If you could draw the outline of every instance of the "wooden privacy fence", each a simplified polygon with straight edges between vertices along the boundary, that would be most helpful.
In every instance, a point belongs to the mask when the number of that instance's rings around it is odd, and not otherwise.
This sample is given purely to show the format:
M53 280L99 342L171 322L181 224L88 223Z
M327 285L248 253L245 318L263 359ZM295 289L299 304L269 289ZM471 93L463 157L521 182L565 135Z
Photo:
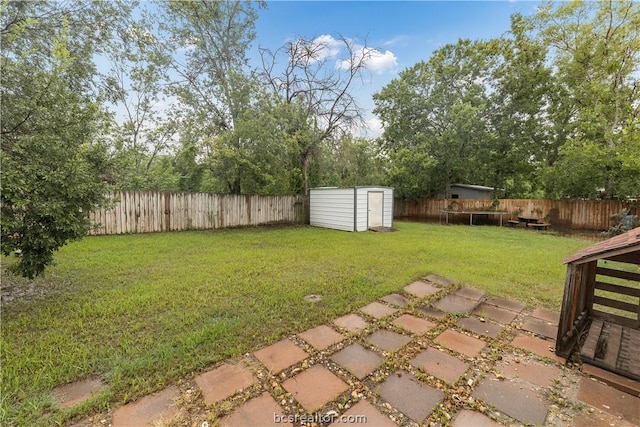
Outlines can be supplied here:
M553 228L560 229L593 230L608 230L615 222L614 215L624 210L628 210L630 214L638 215L639 211L637 202L631 201L605 200L551 200L529 199L500 199L495 210L507 212L511 215L510 219L514 219L521 215L526 216L533 216L550 223ZM443 216L442 211L446 209L456 211L480 211L492 209L492 200L482 199L435 199L405 200L395 199L394 204L394 218L416 218L432 220L438 220ZM490 223L498 223L498 219L489 217L483 219ZM459 220L468 222L468 216L464 217Z
M199 229L209 229L277 223L302 223L304 218L304 197L300 195L269 196L198 193L155 192L147 191L115 191L111 197L113 203L110 208L92 212L90 216L91 223L99 226L89 234L98 235L171 231Z

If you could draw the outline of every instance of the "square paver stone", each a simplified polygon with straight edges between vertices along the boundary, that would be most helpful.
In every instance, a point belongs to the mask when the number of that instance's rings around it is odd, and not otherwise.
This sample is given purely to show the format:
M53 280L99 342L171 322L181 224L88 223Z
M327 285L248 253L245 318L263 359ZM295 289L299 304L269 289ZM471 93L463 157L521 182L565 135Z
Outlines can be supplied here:
M404 287L404 291L414 296L419 298L423 298L427 296L432 295L440 291L441 289L425 282L420 281L416 281Z
M461 318L457 323L457 326L477 334L489 337L496 338L500 333L503 329L503 327L499 325L487 322L483 322L476 318L473 317Z
M450 329L446 330L435 339L436 342L450 349L467 356L472 357L478 354L487 345L484 341L461 333Z
M554 339L556 338L558 329L556 325L550 324L543 320L537 318L531 317L526 317L522 325L521 329L531 332L541 336L549 338Z
M394 351L398 349L406 344L411 341L411 338L385 329L381 329L374 332L367 337L367 341L384 351Z
M589 378L582 378L579 383L577 398L581 401L598 409L603 410L611 414L624 419L634 425L640 425L640 397L636 397Z
M435 275L430 275L426 277L427 282L428 281L434 283L440 286L445 287L446 287L451 285L455 283L451 280L441 276Z
M535 391L516 383L508 381L500 381L492 375L488 375L480 383L477 388L473 391L472 396L488 403L513 418L523 423L529 423L538 426L543 425L546 419L548 411L548 405L544 400L542 396L538 395Z
M380 397L404 414L413 420L419 423L426 419L439 402L443 400L445 396L443 392L426 384L421 382L408 372L400 371L390 375L379 387L379 391Z
M409 300L405 297L399 294L395 293L393 293L381 298L382 300L383 301L396 306L399 307L404 307L408 304Z
M534 361L521 361L520 363L508 362L503 360L495 366L495 370L503 373L506 377L513 378L519 378L540 387L552 387L553 381L560 378L562 374L561 369L556 366L548 365Z
M321 325L311 329L297 335L318 350L323 350L343 340L343 336L331 328L325 325Z
M369 326L369 323L365 321L362 317L356 314L349 314L338 318L333 321L335 325L349 332L354 333L358 332L364 329Z
M355 405L346 412L340 416L338 416L336 421L332 423L329 427L347 425L381 427L398 427L388 417L383 414L373 405L366 400L362 400Z
M254 378L251 372L245 367L239 364L225 364L217 368L196 376L194 380L202 392L205 403L209 405L225 399L250 386L254 383Z
M466 287L461 288L455 292L455 294L461 296L478 301L479 300L484 296L484 292L480 290L475 289Z
M539 356L549 358L561 363L565 362L564 358L555 355L555 343L547 340L522 334L518 334L512 341L511 344L516 347L529 351L538 355Z
M410 332L417 335L422 335L426 333L437 325L434 323L424 319L409 314L405 314L394 320L393 324Z
M374 371L379 367L383 359L379 354L365 348L361 344L355 343L332 355L331 358L336 363L345 368L359 379L361 380Z
M532 313L531 316L545 321L556 325L559 323L559 319L560 315L558 312L548 310L539 308L535 308Z
M521 303L503 298L499 297L491 297L486 299L486 303L505 309L518 313L520 313L525 307L525 305Z
M337 397L348 389L348 385L323 366L315 365L310 368L284 382L282 385L302 406L308 413L315 411Z
M449 313L464 313L472 311L479 304L478 300L468 298L458 295L454 294L450 294L445 296L439 300L434 303L434 307L444 312Z
M446 317L446 313L442 312L442 311L430 306L423 306L418 308L419 312L426 316L437 320L441 320L445 318Z
M277 426L286 424L290 424L287 418L272 396L266 392L261 395L241 405L220 421L220 427L235 427L258 426Z
M512 311L484 303L481 303L473 312L473 314L491 319L503 324L507 324L513 321L517 317L517 313Z
M57 387L53 392L58 402L63 409L69 408L79 404L89 399L101 391L104 387L104 385L100 379L86 379Z
M360 311L374 318L379 319L386 317L398 311L398 309L393 308L381 303L376 301L369 304L361 308Z
M468 410L461 410L456 416L452 422L450 427L501 427L502 425L496 422L490 418L483 414L479 412Z
M411 361L411 365L452 385L456 382L461 375L469 368L468 364L455 357L431 347L415 356Z
M288 339L285 339L255 352L254 356L259 360L273 373L277 373L303 360L308 357L308 354Z
M134 402L125 405L117 409L113 412L111 426L116 427L146 426L163 420L170 420L177 414L177 408L173 402L180 396L179 389L175 386L170 386L162 391L146 396Z

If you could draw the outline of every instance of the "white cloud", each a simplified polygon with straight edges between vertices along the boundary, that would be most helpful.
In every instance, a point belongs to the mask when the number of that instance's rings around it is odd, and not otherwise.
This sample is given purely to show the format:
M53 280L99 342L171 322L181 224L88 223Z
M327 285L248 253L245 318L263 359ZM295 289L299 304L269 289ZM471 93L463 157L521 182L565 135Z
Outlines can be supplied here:
M394 53L388 50L382 52L376 49L364 46L359 46L353 53L353 58L342 60L337 62L336 67L339 69L349 69L351 61L357 60L364 57L366 68L370 71L377 74L381 74L386 71L394 69L397 65L397 58Z
M365 120L365 123L363 127L356 130L355 133L357 136L369 139L375 139L381 136L383 132L382 124L380 120L375 116L371 116Z
M370 70L374 72L379 74L385 71L390 70L397 66L397 58L393 52L387 50L383 53L375 49L370 49L369 53L370 55L367 65Z
M331 35L322 35L317 37L309 43L303 40L299 40L297 43L299 49L299 55L300 57L295 60L312 63L324 61L324 60L336 58L340 53L343 46L342 42L333 38Z

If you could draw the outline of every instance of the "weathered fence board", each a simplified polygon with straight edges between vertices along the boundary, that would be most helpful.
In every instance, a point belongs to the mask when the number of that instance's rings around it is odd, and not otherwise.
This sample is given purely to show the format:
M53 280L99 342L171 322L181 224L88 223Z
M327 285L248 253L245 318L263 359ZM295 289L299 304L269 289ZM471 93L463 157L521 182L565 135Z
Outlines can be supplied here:
M206 193L183 193L140 191L116 191L111 195L112 207L90 213L90 221L98 227L89 233L96 235L136 233L198 229L209 229L277 223L300 223L304 221L303 196L297 195L270 196L214 194Z
M631 214L638 215L638 202L611 200L551 200L529 199L500 199L496 209L510 213L512 218L522 215L527 216L534 216L551 224L553 228L564 229L589 230L608 230L614 223L613 215L627 209ZM482 199L435 199L405 200L395 199L394 204L394 218L419 218L433 220L438 220L441 216L441 210L448 209L466 211L472 210L481 211L492 207L492 200ZM487 218L487 222L497 223L497 219Z

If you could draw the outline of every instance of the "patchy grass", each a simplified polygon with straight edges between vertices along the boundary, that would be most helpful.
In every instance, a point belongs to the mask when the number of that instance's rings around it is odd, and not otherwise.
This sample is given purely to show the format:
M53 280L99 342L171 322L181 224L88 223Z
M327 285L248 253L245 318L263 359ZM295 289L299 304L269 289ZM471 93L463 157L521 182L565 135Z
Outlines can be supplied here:
M561 305L565 268L560 260L593 242L526 230L491 227L448 226L396 222L397 233L349 233L310 227L258 228L215 231L93 237L68 245L56 255L58 264L34 284L3 275L3 289L28 288L32 291L3 305L1 354L2 372L0 424L4 425L52 425L79 414L117 406L200 371L227 358L237 356L356 309L427 274L438 274L498 295L533 305L556 309ZM55 405L50 389L85 377L99 377L108 384L107 391L78 410L62 411ZM324 299L312 304L303 300L306 294L322 294ZM15 261L5 257L5 264Z

